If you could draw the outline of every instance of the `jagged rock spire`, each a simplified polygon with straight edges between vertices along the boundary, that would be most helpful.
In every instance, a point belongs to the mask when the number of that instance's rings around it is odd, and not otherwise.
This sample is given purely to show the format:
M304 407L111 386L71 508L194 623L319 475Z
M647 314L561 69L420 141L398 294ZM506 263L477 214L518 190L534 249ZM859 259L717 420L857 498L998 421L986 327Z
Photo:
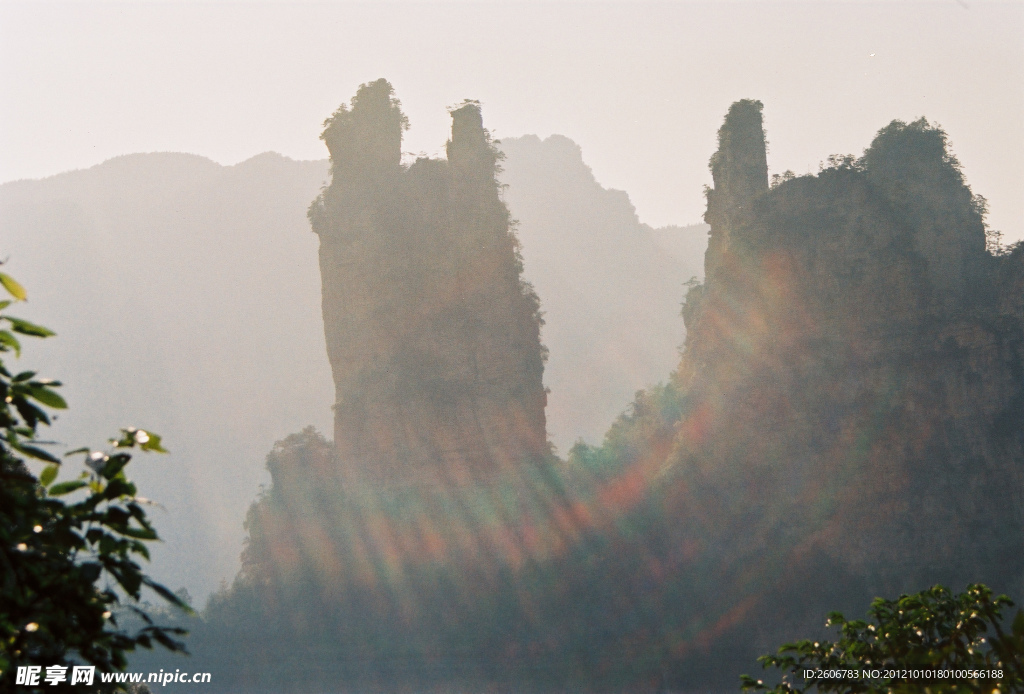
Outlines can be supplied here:
M762 120L762 102L755 100L744 99L733 103L718 134L719 149L711 158L709 166L713 177L714 187L708 191L705 220L711 227L709 245L705 258L705 275L710 281L728 253L730 235L749 208L750 201L768 190L768 179L765 137Z
M395 173L400 166L402 133L409 126L392 87L386 80L381 79L361 85L350 106L343 105L324 123L325 129L321 136L329 150L332 166L332 175L336 178L351 180L360 177L377 177Z
M380 80L361 87L350 108L342 107L327 122L323 137L331 153L333 181L309 209L314 232L319 233L325 334L336 387L335 442L340 461L354 475L386 483L465 480L542 458L547 450L540 319L536 296L521 279L521 261L495 176L498 155L483 124L479 105L471 101L452 111L453 126L447 161L421 159L406 168L400 164L401 133L406 123L390 84Z

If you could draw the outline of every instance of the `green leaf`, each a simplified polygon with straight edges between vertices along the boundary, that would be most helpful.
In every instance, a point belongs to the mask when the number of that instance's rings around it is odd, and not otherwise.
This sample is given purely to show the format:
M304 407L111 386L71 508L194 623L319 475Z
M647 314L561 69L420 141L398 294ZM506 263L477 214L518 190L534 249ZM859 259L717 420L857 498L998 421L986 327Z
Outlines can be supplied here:
M42 410L27 400L21 395L16 393L9 397L13 397L13 404L18 411L22 418L29 427L34 429L39 421L49 424L49 418L45 411Z
M14 331L22 334L39 337L55 336L57 334L47 328L32 323L24 320L6 316L5 318L10 322Z
M55 409L66 409L67 405L66 401L59 394L47 387L43 386L38 386L32 385L29 389L29 393L35 400Z
M23 301L27 299L27 295L25 289L16 281L8 275L4 273L0 273L0 283L16 300Z
M194 614L192 608L180 598L164 586L146 577L144 577L144 582L148 587L152 589L169 602L190 614Z
M126 527L120 530L120 534L130 537L146 540L154 540L158 539L156 532L151 529Z
M102 477L108 479L113 479L125 466L130 460L130 456L122 453L110 456L100 473Z
M154 638L166 649L172 652L180 652L187 653L184 643L172 639L167 634L173 630L167 629L154 628L152 633ZM174 630L176 633L184 630Z
M80 567L81 574L88 582L93 583L98 579L102 572L102 568L100 564L93 562L85 562Z
M44 487L48 487L53 482L57 475L59 469L58 465L54 464L46 467L40 475L40 482Z
M12 333L6 330L2 330L0 333L0 345L5 345L14 351L17 356L20 356L21 347L19 342Z
M145 431L149 438L146 442L141 444L142 450L147 451L163 453L169 452L161 445L162 440L161 436L148 431Z
M80 480L74 480L56 484L49 489L50 496L61 496L72 492L83 487L87 486L87 482Z
M139 591L144 579L144 577L136 564L129 562L111 562L105 561L106 568L109 573L114 576L120 586L130 595L134 598L138 600Z
M49 452L32 445L18 445L14 447L22 453L36 459L43 460L51 463L60 464L60 460Z

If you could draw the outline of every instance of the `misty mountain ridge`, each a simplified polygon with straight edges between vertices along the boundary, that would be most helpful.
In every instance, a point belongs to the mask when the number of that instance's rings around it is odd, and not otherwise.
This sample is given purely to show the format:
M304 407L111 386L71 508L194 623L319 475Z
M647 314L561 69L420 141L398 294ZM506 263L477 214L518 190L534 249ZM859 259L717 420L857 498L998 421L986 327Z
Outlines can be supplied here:
M200 595L234 570L239 544L238 519L261 477L258 465L246 465L247 460L259 460L278 432L313 424L327 426L331 398L317 306L316 244L304 227L309 194L320 187L325 174L322 162L294 162L278 155L263 155L229 168L195 155L162 153L123 156L92 168L37 181L22 181L0 186L0 210L10 271L28 288L33 319L56 330L58 337L33 346L32 365L61 379L69 406L50 434L69 448L98 444L127 424L149 428L164 435L172 454L141 460L134 474L142 489L168 509L167 515L156 513L167 544L156 550L153 569Z

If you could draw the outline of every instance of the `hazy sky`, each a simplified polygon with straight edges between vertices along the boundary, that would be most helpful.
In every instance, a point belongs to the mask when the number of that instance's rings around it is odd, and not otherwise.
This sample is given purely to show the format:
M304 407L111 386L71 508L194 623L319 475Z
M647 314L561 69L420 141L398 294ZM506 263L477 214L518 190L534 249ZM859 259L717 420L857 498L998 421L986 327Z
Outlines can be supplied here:
M877 130L894 118L914 119L923 115L945 127L973 189L990 199L990 223L1012 240L1024 235L1024 4L952 0L929 3L915 2L513 3L509 2L421 3L53 3L0 1L0 181L41 177L133 152L184 151L232 164L269 149L296 158L324 158L327 152L318 138L322 121L363 82L384 76L393 83L412 124L404 149L438 155L448 133L447 107L469 97L483 102L485 122L497 136L562 133L578 142L601 184L628 191L642 220L653 225L699 222L716 131L731 101L756 97L764 102L772 171L812 172L829 153L861 152Z

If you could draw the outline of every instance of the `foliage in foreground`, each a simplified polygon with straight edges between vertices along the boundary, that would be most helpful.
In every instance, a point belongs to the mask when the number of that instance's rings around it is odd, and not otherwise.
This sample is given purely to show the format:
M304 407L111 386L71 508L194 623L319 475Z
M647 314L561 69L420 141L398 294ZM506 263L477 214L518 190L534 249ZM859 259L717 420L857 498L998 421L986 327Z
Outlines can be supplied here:
M762 667L782 670L781 681L773 686L743 674L742 685L743 692L771 691L775 694L801 693L815 689L821 692L1024 692L1024 612L1018 610L1009 631L1002 626L1002 608L1014 605L1006 596L994 597L986 585L969 585L964 593L955 595L941 586L895 600L875 599L870 609L871 621L847 620L838 612L831 613L825 625L838 627L840 638L837 642L804 640L782 646L778 654L759 657Z
M131 457L127 449L164 452L158 435L139 429L124 429L107 452L80 449L67 455L84 454L87 468L75 479L57 482L60 460L43 448L37 438L38 426L51 423L45 408L64 409L67 405L55 389L62 384L27 371L14 374L0 361L0 682L9 687L18 667L65 665L79 659L103 672L125 669L125 654L139 646L151 648L156 642L173 651L184 651L184 645L172 636L184 634L182 629L158 627L137 605L144 585L177 607L190 612L190 608L169 590L147 577L135 559L150 557L145 543L158 538L124 469ZM0 301L0 352L21 353L19 336L46 337L54 334L47 329L2 313L13 301ZM117 614L132 611L146 626L132 634L118 627ZM25 290L9 276L0 272L0 283L16 302L25 299ZM26 465L25 458L48 463L37 478ZM81 490L88 495L74 503L61 498Z

